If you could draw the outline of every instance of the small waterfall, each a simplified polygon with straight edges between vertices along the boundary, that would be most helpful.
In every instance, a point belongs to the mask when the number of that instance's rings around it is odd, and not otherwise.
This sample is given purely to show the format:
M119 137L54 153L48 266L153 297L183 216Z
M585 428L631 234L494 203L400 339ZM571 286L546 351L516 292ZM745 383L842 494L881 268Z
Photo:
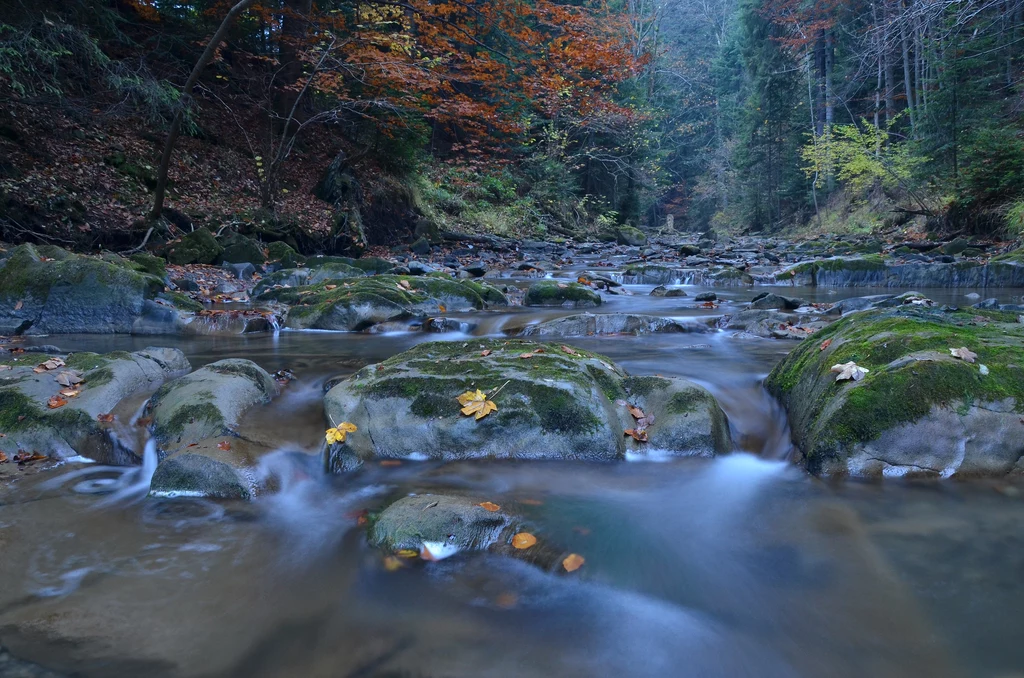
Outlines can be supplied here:
M95 505L97 508L120 504L134 503L148 495L152 479L157 467L159 459L155 439L149 439L144 448L141 465L132 467L112 466L92 466L63 474L41 485L41 489L48 490L60 487L73 480L79 480L72 487L72 491L83 494L102 494L109 495ZM103 477L90 477L99 475Z

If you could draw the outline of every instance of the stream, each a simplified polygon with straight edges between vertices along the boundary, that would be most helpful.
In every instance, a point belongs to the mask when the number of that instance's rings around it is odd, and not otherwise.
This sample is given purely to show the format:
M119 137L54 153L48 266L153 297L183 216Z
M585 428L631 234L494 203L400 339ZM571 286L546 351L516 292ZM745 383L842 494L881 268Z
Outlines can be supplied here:
M761 387L762 379L796 342L745 337L729 332L572 338L563 342L607 355L630 373L687 377L712 391L728 415L738 452L718 458L612 463L487 461L366 466L354 474L324 477L316 458L324 433L323 384L429 340L468 341L574 312L515 308L457 316L472 328L463 333L398 332L383 334L284 331L249 336L172 338L71 335L30 340L78 351L138 350L154 344L182 349L194 368L225 357L246 357L271 372L288 368L296 377L269 407L249 413L239 435L269 442L280 451L260 459L261 471L276 479L281 491L247 502L146 498L145 468L97 470L69 462L0 486L0 642L17 660L0 658L0 676L316 678L662 676L762 677L1019 676L1024 672L1024 586L1018 577L1024 566L1024 494L1006 481L880 483L818 480L785 461L792 450L784 411ZM515 560L481 552L389 571L366 542L360 516L403 494L447 487L519 506L540 536L586 557L580 576L555 576ZM714 288L722 303L715 309L697 309L692 297L706 288L687 286L688 297L651 298L651 285L627 285L633 296L609 296L596 313L632 312L687 319L736 312L754 295L748 288ZM886 290L779 287L779 293L821 302ZM1020 290L925 290L937 303L968 305L967 293L1013 301ZM555 276L575 280L576 269Z

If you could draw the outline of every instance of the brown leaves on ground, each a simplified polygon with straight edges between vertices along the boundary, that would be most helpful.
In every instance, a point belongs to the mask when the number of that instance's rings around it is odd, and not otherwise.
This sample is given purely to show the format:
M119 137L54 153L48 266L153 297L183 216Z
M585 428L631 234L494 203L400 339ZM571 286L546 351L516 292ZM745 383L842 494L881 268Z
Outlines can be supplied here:
M535 536L526 532L522 532L514 535L512 542L513 547L520 550L529 548L533 546L538 542Z
M222 441L217 444L217 449L224 451L231 451L231 446L230 442L226 441Z
M861 381L870 370L866 368L858 366L855 362L851 361L846 363L833 365L830 371L837 374L835 381L842 381L846 380Z
M564 559L563 558L562 565L567 572L573 572L579 569L585 562L585 558L580 555L575 553L572 553Z
M954 357L969 363L975 363L977 356L977 354L965 347L961 347L959 348L949 348L950 354Z
M559 348L565 353L571 356L577 356L581 355L577 351L566 345L563 345Z
M646 430L642 429L625 429L623 434L631 437L638 442L648 442L648 435Z
M31 463L37 461L46 460L48 457L37 452L27 452L19 449L19 452L14 456L13 461L19 464Z
M462 405L461 412L464 416L474 416L476 420L480 420L491 412L498 409L496 404L492 401L487 399L487 394L478 389L475 391L468 391L457 397L459 404Z
M481 351L480 356L482 357L486 357L492 354L492 350L488 349L485 350Z
M401 279L397 284L400 288L407 291L411 289L411 283L405 279Z
M60 358L52 358L36 366L33 370L36 373L41 373L54 370L65 366L64 361Z
M50 398L47 402L48 408L52 409L56 409L62 407L67 404L67 400L57 395Z
M59 373L54 377L58 384L65 387L72 387L85 382L80 372L73 370L67 370Z
M819 352L826 350L831 345L832 341L832 339L827 339L820 344L819 348Z
M98 414L96 419L100 422L105 423L110 423L114 421L114 416L111 412L107 414Z
M490 512L496 512L500 510L500 506L489 501L485 501L477 505Z

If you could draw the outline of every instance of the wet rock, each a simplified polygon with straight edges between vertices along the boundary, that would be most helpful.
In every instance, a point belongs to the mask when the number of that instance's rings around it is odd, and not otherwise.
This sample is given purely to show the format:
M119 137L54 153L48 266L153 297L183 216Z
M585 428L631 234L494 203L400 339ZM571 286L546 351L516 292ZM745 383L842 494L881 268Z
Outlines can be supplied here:
M626 284L643 284L666 285L676 284L694 279L696 272L691 269L683 269L674 267L651 265L634 265L626 268L622 274L622 281Z
M971 309L966 312L905 305L898 308L870 310L849 314L795 349L771 373L765 385L786 404L802 462L814 473L865 476L938 476L945 477L998 476L1023 472L1024 430L1020 423L1024 391L1024 330L1011 313ZM851 361L870 370L861 381L836 382L830 366ZM951 356L950 349L964 346L978 354L975 364Z
M391 272L397 266L393 262L376 257L363 257L357 258L319 255L307 258L305 262L306 268L317 269L330 264L343 264L361 270L364 274L373 275Z
M166 260L144 252L139 252L131 255L128 258L139 272L149 274L161 279L166 278Z
M316 285L323 282L364 276L365 272L357 268L344 263L326 263L314 268L284 269L265 276L256 284L251 293L252 299L271 298L275 296L266 294L270 291L282 288L294 288L309 285Z
M231 465L208 456L194 452L186 452L171 455L160 462L152 479L150 489L150 495L170 497L177 496L202 497L221 499L250 499L251 493L247 481L237 469Z
M431 277L406 277L390 275L380 275L347 280L328 290L325 284L264 290L260 295L260 300L273 300L292 305L287 314L286 326L291 328L360 331L368 329L377 324L420 317L424 318L439 312L454 312L479 310L493 306L507 306L508 300L502 293L492 286L474 281Z
M249 280L257 273L255 266L251 263L247 262L243 263L234 263L224 262L223 268L230 270L237 280Z
M795 339L801 340L829 324L816 315L810 314L797 315L785 313L770 309L749 309L730 316L724 317L720 325L723 329L743 332L750 335L765 338Z
M637 426L622 401L628 397L626 375L603 356L580 350L564 351L561 346L513 340L426 343L377 365L369 366L334 387L325 395L324 406L329 423L351 422L359 428L343 443L328 450L329 467L336 472L357 467L362 461L374 458L423 458L453 460L470 458L565 459L606 460L623 458L636 441L624 439L623 430ZM688 447L670 446L660 452L678 455L722 453L729 450L727 429L713 427L725 419L714 399L708 399L698 409L704 414L652 411L656 424L672 431L674 426L691 427ZM498 410L479 420L461 415L458 395L477 388L492 394ZM657 389L700 388L687 382L664 381L644 382L649 388L642 395L661 408ZM683 440L682 434L664 440Z
M702 251L700 247L696 245L688 244L684 244L679 247L679 252L680 256L695 256L700 255Z
M713 292L704 292L697 294L693 299L698 302L713 302L718 299L717 294Z
M410 245L409 250L413 253L422 256L429 254L431 250L431 246L429 241L426 237L421 237Z
M420 494L402 498L387 507L378 517L369 532L369 541L372 546L393 551L411 549L420 552L425 545L442 545L448 553L463 551L484 550L502 540L510 540L514 532L514 518L505 511L489 511L480 505L485 499L436 494Z
M648 442L644 443L628 439L628 455L635 457L663 454L667 451L685 450L689 455L710 457L730 450L732 446L727 418L711 394L705 389L685 379L654 377L629 377L623 385L629 395L628 402L641 410L653 420L647 427Z
M525 306L551 306L569 308L586 308L599 306L602 301L600 295L587 286L577 283L560 283L553 281L543 281L534 284L527 290L524 301Z
M267 259L268 263L277 264L281 269L295 268L303 259L299 253L286 243L278 241L269 243L267 247Z
M165 283L162 279L137 271L132 263L119 257L113 257L106 261L91 257L73 254L57 247L22 245L13 250L0 264L0 334L124 333L132 333L140 317L144 314L146 302L151 301L161 294Z
M429 264L418 261L409 261L406 267L411 275L424 276L438 271L439 269Z
M727 267L711 275L710 282L716 286L749 286L754 284L754 280L752 276L744 271L733 267Z
M789 297L785 297L772 293L766 292L755 296L750 304L749 308L754 309L772 309L795 310L805 304L805 300Z
M881 303L894 299L895 295L870 295L872 296L855 297L842 300L831 306L826 313L831 316L837 316L856 311L872 308Z
M167 260L172 264L178 265L197 264L214 264L222 253L223 248L210 231L204 228L199 228L175 241L169 243L166 253Z
M1024 287L1024 263L995 258L987 264L974 261L954 261L950 263L898 262L888 262L875 254L862 257L841 257L801 263L776 274L775 280L801 286L849 287L891 287L916 289L936 287L941 288L982 287Z
M959 237L941 247L942 253L946 255L955 255L960 254L966 250L971 246L971 242L967 238Z
M651 291L650 296L659 297L665 297L669 298L684 297L688 295L683 289L676 287L670 288L662 285L655 288Z
M481 263L467 264L461 269L473 277L481 277L485 276L488 270L487 266Z
M134 353L118 352L102 355L91 353L75 353L64 357L67 366L36 374L33 368L51 356L36 353L3 357L3 364L11 368L0 370L0 429L6 435L0 439L0 448L10 459L21 449L62 458L80 455L103 463L127 464L136 462L135 455L110 436L110 426L98 421L98 416L109 414L126 398L155 389L167 379L187 371L190 367L183 354L176 349L148 348ZM55 379L67 371L82 378L79 395L73 397L59 396L59 391L67 389ZM47 406L52 397L61 397L67 403L57 408Z
M250 263L256 265L261 265L267 260L259 242L240 234L234 233L221 238L220 242L223 248L220 256L221 262L232 264Z
M637 246L644 246L647 242L647 237L643 232L636 228L628 226L621 226L616 229L616 240L620 245Z
M277 386L269 374L253 362L240 359L224 359L210 364L190 374L165 384L151 398L149 408L153 421L153 435L162 450L176 450L212 437L229 434L244 413L254 406L267 403L277 394Z
M637 335L657 333L709 332L710 328L705 324L695 320L677 320L648 315L632 314L596 314L584 313L531 325L508 332L523 337L544 336L557 336L568 337L615 334L630 334Z

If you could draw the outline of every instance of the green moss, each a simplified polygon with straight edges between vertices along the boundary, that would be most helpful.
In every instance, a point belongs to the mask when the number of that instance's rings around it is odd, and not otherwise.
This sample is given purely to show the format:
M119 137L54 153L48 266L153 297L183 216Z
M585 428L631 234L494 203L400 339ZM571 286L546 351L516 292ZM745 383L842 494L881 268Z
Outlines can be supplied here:
M666 405L664 410L669 414L688 414L696 411L714 400L710 394L700 389L687 389L673 394Z
M0 389L0 432L8 434L17 431L29 429L38 425L44 415L41 409L28 397L13 388Z
M996 256L991 259L992 262L1003 263L1013 263L1024 264L1024 248L1018 248L1018 249Z
M102 356L98 354L89 352L78 352L69 354L64 360L66 368L86 372L107 366L112 361L106 356Z
M666 389L672 383L666 379L659 377L642 376L640 377L628 377L623 385L630 394L645 397L658 390Z
M217 427L224 427L224 422L221 412L212 402L212 394L208 394L204 402L195 402L178 408L167 422L161 427L163 432L172 438L180 436L188 425L198 422L206 422Z
M42 248L31 245L21 245L13 250L0 270L0 297L11 302L32 300L44 301L54 285L74 286L106 296L113 288L135 290L150 297L162 289L164 283L155 277L140 273L126 266L113 264L97 258L75 255L53 247Z
M184 236L177 242L172 242L167 252L167 258L170 263L176 265L199 264L213 264L224 250L211 232L204 228L199 228Z
M144 252L140 252L131 255L129 259L139 271L150 274L162 279L166 277L166 263L164 259Z
M249 381L254 385L265 395L269 395L265 374L257 365L246 360L232 360L230 361L222 361L210 364L207 368L219 374L233 376L239 376L244 378Z
M626 391L623 387L622 380L607 371L593 365L586 366L588 372L597 384L607 399L611 402L621 399L625 399L627 395Z
M531 286L525 295L524 304L528 306L560 306L569 303L575 306L599 306L602 300L598 294L588 287L578 283L558 283L554 281L542 281Z
M278 241L269 243L267 247L267 257L268 261L278 263L286 269L294 268L304 259L291 246L283 242Z
M172 303L177 309L186 311L197 312L204 309L203 304L194 300L186 294L179 292L163 292L157 297Z

